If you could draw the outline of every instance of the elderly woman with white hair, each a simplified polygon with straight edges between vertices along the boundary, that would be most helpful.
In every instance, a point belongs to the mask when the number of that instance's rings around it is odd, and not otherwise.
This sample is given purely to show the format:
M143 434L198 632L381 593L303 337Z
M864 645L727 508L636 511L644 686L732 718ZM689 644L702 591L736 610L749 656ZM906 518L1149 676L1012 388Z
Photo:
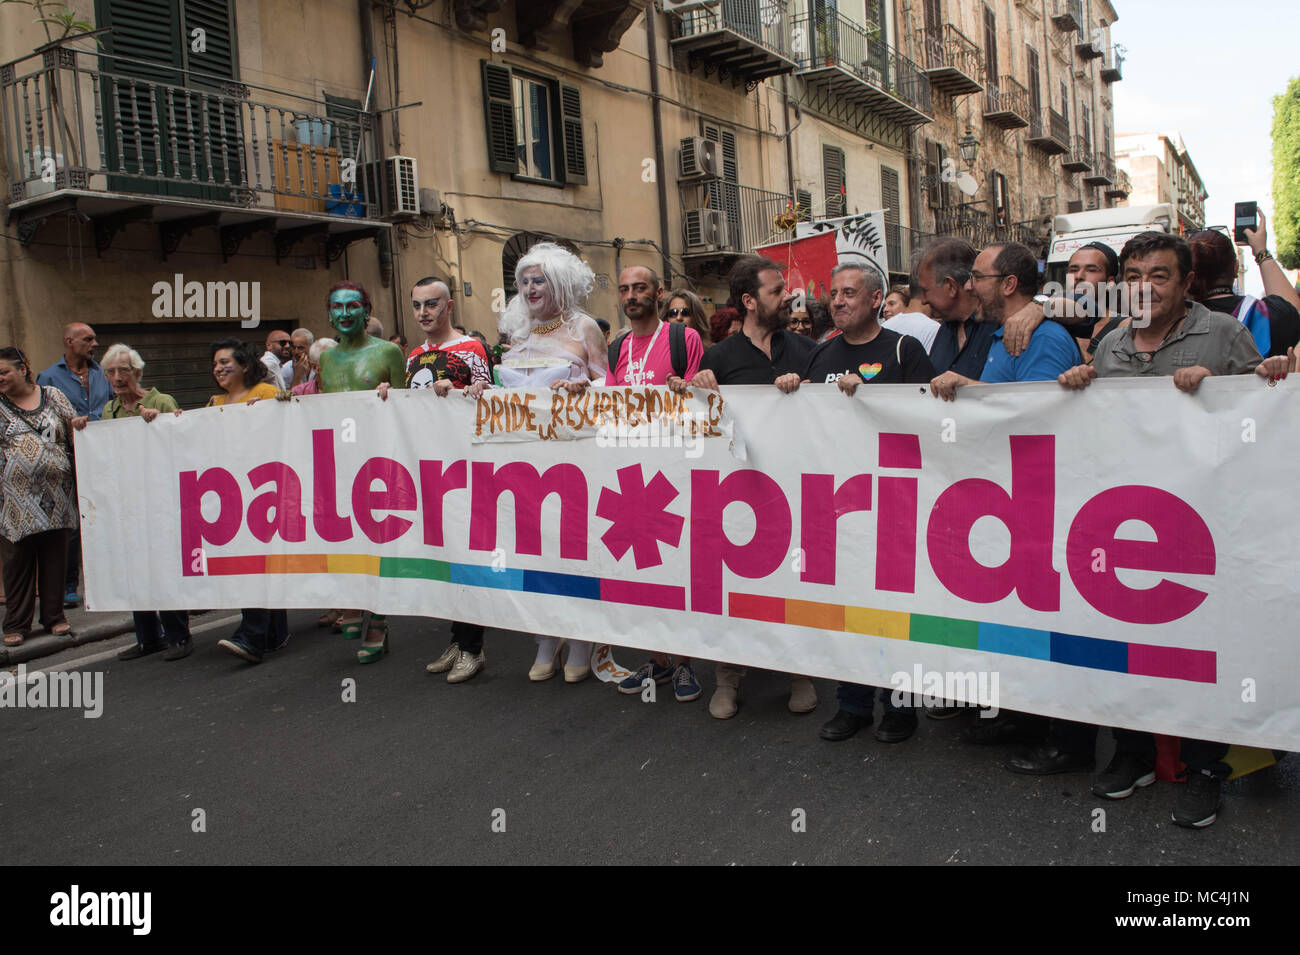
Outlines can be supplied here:
M296 396L320 394L320 380L319 376L320 358L324 352L337 346L337 341L330 338L321 338L313 341L307 350L308 376L306 380L292 387L291 393Z
M106 352L101 362L101 367L114 392L114 397L107 402L102 411L101 420L140 417L149 423L166 411L179 416L181 410L174 398L153 388L146 390L141 383L145 363L137 351L124 344L114 344ZM192 650L188 611L138 611L133 613L136 635L136 643L117 654L120 660L131 660L163 650L163 660L177 660L189 655ZM87 419L83 417L72 422L79 429L86 427Z
M500 321L500 329L510 344L497 369L500 386L508 388L579 388L591 383L604 384L608 361L607 342L596 321L582 308L596 281L591 268L575 255L553 242L536 243L517 263L515 272L518 294L508 303ZM563 644L559 638L537 636L538 653L528 677L537 683L554 677ZM578 683L590 676L590 643L569 639L564 669L565 682ZM466 395L476 398L487 386L481 382L466 387Z

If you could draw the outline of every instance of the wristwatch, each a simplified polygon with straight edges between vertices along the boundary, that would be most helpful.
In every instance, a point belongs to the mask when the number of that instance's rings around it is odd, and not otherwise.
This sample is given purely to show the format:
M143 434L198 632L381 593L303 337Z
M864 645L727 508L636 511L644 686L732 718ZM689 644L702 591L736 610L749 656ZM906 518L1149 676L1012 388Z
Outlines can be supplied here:
M1255 254L1255 260L1258 265L1261 265L1265 261L1273 258L1272 254L1266 249L1264 249Z

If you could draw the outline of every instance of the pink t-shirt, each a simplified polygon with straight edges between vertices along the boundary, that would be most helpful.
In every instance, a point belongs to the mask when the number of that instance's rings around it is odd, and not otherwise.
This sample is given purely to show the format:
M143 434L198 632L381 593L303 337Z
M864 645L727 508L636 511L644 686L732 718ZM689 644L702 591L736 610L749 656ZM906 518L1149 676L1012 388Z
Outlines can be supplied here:
M637 336L630 333L624 338L616 367L608 369L605 386L664 385L673 373L669 341L669 329L662 321L658 327L658 335ZM689 382L698 371L703 354L703 346L699 335L694 329L685 328L687 363L686 373L682 377Z

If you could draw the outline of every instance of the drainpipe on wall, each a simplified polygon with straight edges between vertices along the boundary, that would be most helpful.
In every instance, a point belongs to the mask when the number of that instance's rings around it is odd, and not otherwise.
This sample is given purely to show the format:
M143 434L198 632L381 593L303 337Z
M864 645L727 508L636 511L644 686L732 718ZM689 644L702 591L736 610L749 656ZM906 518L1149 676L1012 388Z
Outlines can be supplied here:
M795 194L795 181L792 140L792 130L789 113L791 98L788 91L787 78L783 73L780 78L785 130L785 149L789 195L793 201Z
M659 83L658 60L654 7L649 5L645 10L651 95L657 193L664 287L671 288L673 273L670 257L672 249L669 231L666 180L669 171L666 167L663 142L662 109Z
M382 284L391 290L393 298L395 332L400 330L402 312L396 287L393 281L394 267L391 240L389 230L382 230L377 238L377 258ZM375 61L375 44L372 19L371 0L358 0L358 5L363 51L363 62L367 65ZM382 153L381 116L377 113L373 116L374 123L373 138L378 153ZM381 154L370 157L374 161L381 159ZM375 98L378 94L376 89Z

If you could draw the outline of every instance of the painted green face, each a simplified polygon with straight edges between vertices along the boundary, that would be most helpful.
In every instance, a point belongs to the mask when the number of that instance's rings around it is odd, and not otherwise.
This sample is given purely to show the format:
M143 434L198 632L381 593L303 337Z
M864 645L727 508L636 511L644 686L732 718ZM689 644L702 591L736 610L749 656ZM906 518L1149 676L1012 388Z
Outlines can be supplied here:
M359 329L363 332L368 318L367 310L363 304L361 292L350 289L340 289L330 295L328 308L330 325L342 336L353 334Z

